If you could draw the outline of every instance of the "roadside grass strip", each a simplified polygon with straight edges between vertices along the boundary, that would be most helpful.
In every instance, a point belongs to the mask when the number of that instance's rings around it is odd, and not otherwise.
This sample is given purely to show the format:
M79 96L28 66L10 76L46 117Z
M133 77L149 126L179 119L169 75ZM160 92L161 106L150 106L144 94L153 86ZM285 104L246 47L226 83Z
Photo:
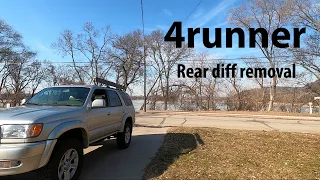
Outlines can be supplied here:
M193 179L290 179L320 179L320 134L289 133L277 132L234 130L229 130L213 128L195 128L179 127L169 129L162 145L154 157L145 169L143 179L182 179L186 180Z

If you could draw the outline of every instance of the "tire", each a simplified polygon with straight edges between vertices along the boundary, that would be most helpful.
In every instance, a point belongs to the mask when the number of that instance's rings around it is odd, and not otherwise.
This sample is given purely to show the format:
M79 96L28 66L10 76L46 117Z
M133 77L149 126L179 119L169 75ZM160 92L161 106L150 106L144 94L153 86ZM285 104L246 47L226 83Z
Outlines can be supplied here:
M73 160L68 162L72 165L78 164L76 169L69 168L69 175L73 177L68 179L72 180L76 180L79 178L81 171L83 163L83 147L81 143L78 139L72 139L74 138L70 139L69 139L58 142L55 148L47 165L37 170L37 179L40 180L59 180L63 179L64 173L60 179L58 174L60 172L58 171L63 172L62 168L63 167L59 168L60 161L61 163L66 156L67 155L74 156L79 155ZM75 162L76 158L78 162L78 163ZM60 169L59 171L57 170Z
M124 131L117 134L117 145L119 149L126 149L130 146L132 135L132 125L128 120L125 124L124 129Z

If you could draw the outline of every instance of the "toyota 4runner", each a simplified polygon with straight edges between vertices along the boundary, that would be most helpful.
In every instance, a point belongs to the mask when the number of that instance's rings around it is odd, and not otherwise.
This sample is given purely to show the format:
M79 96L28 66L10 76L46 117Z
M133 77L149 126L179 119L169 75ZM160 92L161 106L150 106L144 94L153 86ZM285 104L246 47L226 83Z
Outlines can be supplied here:
M83 149L95 142L102 141L107 138L116 137L117 141L117 146L121 149L125 149L129 147L131 140L132 128L135 122L135 111L131 100L128 94L121 90L114 88L84 85L70 85L66 86L56 86L44 89L28 100L22 106L3 109L0 110L1 137L0 142L0 176L11 175L37 170L37 179L67 180L71 180L79 178L83 162Z

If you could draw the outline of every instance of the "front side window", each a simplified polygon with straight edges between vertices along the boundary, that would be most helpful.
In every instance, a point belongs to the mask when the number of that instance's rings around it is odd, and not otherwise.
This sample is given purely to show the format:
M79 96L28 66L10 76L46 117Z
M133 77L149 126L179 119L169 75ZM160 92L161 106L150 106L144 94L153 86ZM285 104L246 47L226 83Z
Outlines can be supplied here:
M105 100L108 105L108 102L107 97L105 89L96 89L93 93L91 98L92 102L97 99L101 99Z
M90 90L89 88L75 87L51 87L53 88L48 88L44 89L28 100L25 104L26 105L32 105L51 106L83 106L84 102L85 102L87 97Z
M109 102L109 106L111 107L122 106L121 100L120 99L117 93L116 92L116 91L111 90L107 90L108 94Z

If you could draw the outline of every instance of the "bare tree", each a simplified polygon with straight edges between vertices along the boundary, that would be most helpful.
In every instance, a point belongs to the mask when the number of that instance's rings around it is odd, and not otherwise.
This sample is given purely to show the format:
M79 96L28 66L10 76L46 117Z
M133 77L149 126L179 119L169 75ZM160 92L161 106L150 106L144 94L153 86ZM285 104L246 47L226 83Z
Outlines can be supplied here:
M6 97L1 97L2 101L2 104L4 104L4 99L12 101L12 105L19 105L21 100L28 89L31 88L34 93L43 79L44 73L40 71L42 64L38 61L35 60L36 53L28 49L22 42L22 36L18 33L2 20L0 20L0 80L0 94Z
M32 78L30 84L29 82L29 87L31 91L31 96L34 96L36 91L37 91L39 87L42 83L44 81L48 80L49 78L49 73L48 68L50 67L46 67L45 64L49 63L47 62L34 61L28 66L30 66L29 73Z
M257 100L256 104L258 104L255 106L261 110L264 110L267 102L266 101L266 92L268 84L270 83L268 78L260 77L249 78L251 80L258 85L259 89L258 88L257 95L258 95L256 99ZM264 67L264 63L265 64L261 59L257 59L257 58L255 59L245 60L245 64L249 67L248 68L256 69Z
M204 78L204 82L203 93L206 100L205 99L206 105L206 109L209 110L215 110L217 107L216 103L217 101L218 94L219 88L218 84L220 83L220 80L216 79L218 78L209 77L205 79Z
M176 95L180 98L180 108L188 110L195 109L200 110L204 110L215 109L215 105L214 100L216 95L217 85L218 80L210 75L210 73L207 73L207 78L199 77L182 79L175 83L175 86L179 87L180 92ZM204 73L203 69L206 68L212 69L215 65L214 62L208 62L208 54L205 52L201 52L196 54L192 57L193 61L189 61L184 63L187 67L196 67L201 69ZM194 107L187 107L192 105L187 103L185 104L181 103L184 101L191 101Z
M231 109L235 108L235 110L243 110L244 108L244 104L245 102L243 96L243 90L244 90L240 81L241 81L241 79L235 76L236 77L231 77L226 79L226 83L227 81L231 87L232 88L227 87L226 89L230 89L229 90L228 98L231 103L232 101L232 104L233 108ZM229 105L230 107L230 104Z
M171 76L175 69L174 68L178 61L191 56L192 53L190 49L188 49L186 44L183 44L182 48L176 48L174 43L164 41L164 33L158 29L157 31L153 31L148 39L148 45L150 49L149 51L150 55L150 60L152 60L152 65L159 74L159 81L164 102L164 110L168 110L168 103L170 95L170 84Z
M4 21L0 19L0 62L7 54L9 52L13 50L13 48L22 47L23 47L23 44L21 40L22 39L21 35L17 32L10 26Z
M78 81L75 81L76 77L77 77L77 73L71 70L74 68L72 65L68 65L56 64L58 65L49 64L47 70L48 68L48 81L50 86L62 85L71 84L84 84Z
M0 19L0 94L2 94L7 93L3 91L7 88L6 86L8 79L9 74L8 71L8 64L11 56L16 52L13 51L20 51L23 47L22 39L21 35L17 32L10 26L4 21Z
M311 0L293 0L294 4L292 14L293 21L293 25L309 27L307 36L304 40L304 44L303 48L295 49L290 49L295 57L294 62L298 64L307 70L315 76L320 81L320 62L319 64L320 56L320 43L319 45L320 39L320 7L315 1Z
M293 21L293 25L300 25L305 26L309 28L314 31L320 32L320 7L317 0L292 0L293 8L292 15Z
M114 60L114 67L117 74L116 80L122 84L126 88L131 84L136 83L140 79L143 74L142 67L143 59L144 55L143 50L143 42L142 33L139 29L130 33L115 38L112 44L113 50L111 53L111 59Z
M40 76L42 76L42 74L36 73L34 73L38 71L37 67L41 66L38 61L37 63L34 58L36 54L34 52L30 51L26 48L23 52L15 53L10 57L10 62L9 60L7 71L8 69L8 78L9 78L7 82L10 88L11 94L12 92L13 105L19 105L24 95L25 91L26 88Z
M96 84L95 77L106 78L109 71L111 70L112 64L108 56L109 54L112 36L109 26L102 29L97 29L89 22L84 24L83 28L81 33L76 34L70 30L64 30L56 42L52 44L52 47L62 54L63 57L67 56L71 59L73 63L73 67L77 75L77 79L80 83L84 83L87 79L92 85L92 83Z
M235 25L246 28L263 28L268 32L264 35L268 35L268 46L264 48L263 38L261 33L257 33L258 39L255 41L261 51L268 61L270 68L275 68L275 62L278 60L274 57L278 48L275 47L271 41L272 37L271 37L274 30L288 25L290 21L291 15L292 4L285 0L249 0L248 3L245 3L229 12L229 22ZM275 76L272 80L270 91L268 111L273 110L273 106L276 93L277 77Z

